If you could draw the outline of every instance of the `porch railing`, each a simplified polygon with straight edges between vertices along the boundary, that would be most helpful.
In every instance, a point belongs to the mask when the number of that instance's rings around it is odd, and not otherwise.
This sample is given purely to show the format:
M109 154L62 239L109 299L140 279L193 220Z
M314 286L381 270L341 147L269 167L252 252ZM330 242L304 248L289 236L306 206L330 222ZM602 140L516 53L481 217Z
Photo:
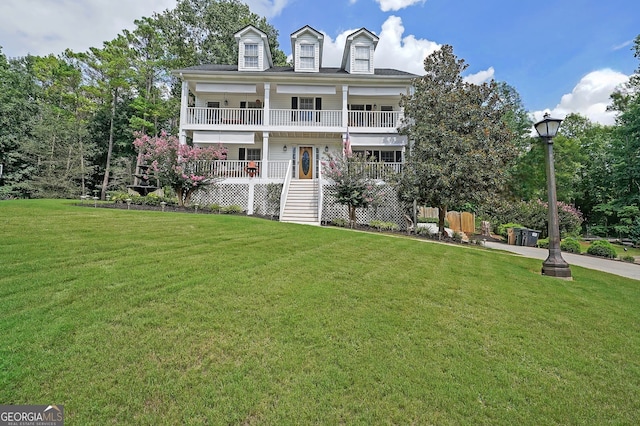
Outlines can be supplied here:
M252 108L216 108L194 107L187 108L187 124L199 124L248 125L259 125L263 124L263 110Z
M233 160L218 160L210 161L200 160L189 164L188 171L192 173L209 177L230 178L256 178L267 177L273 179L284 179L287 173L289 161L268 161L266 176L262 166L263 161Z
M377 180L387 181L394 176L401 173L403 164L402 163L380 162L368 162L357 166L363 167L365 169L364 172L367 178Z

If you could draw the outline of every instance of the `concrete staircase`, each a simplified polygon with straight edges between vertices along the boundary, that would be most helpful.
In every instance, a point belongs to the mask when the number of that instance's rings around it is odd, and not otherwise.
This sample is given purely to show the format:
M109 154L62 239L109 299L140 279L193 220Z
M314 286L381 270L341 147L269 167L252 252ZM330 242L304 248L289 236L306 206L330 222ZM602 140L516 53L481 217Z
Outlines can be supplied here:
M287 222L319 225L318 210L318 181L311 179L306 180L291 180L290 183L283 211L280 216L280 221Z

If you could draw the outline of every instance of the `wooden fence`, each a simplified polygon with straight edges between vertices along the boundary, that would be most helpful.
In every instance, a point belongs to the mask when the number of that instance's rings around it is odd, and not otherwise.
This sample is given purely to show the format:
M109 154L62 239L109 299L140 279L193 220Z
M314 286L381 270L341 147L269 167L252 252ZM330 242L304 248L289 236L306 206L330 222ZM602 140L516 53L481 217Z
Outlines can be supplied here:
M449 223L449 228L456 232L463 232L467 234L473 234L475 231L475 216L473 213L465 212L450 211L446 213L446 219ZM428 207L420 207L419 212L419 217L430 218L438 218L438 208Z

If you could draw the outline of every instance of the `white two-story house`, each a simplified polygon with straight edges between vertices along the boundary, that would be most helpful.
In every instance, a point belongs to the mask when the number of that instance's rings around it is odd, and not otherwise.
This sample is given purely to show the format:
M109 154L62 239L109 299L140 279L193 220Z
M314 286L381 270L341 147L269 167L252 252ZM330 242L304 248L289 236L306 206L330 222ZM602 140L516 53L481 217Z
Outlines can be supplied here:
M340 152L347 137L354 152L365 151L399 172L405 156L406 138L398 134L397 127L403 115L398 103L402 94L409 94L414 74L392 69L374 69L374 56L379 37L363 28L347 37L341 67L322 67L324 35L307 25L290 35L294 67L274 67L266 34L250 25L234 34L238 44L238 64L195 66L173 72L182 80L182 91L179 135L181 143L192 142L195 146L222 145L228 149L227 160L198 166L224 179L220 183L197 195L196 202L203 204L240 205L250 214L274 214L284 221L319 223L342 213L328 204L321 165L325 152ZM274 192L279 192L280 203L275 210L269 204Z

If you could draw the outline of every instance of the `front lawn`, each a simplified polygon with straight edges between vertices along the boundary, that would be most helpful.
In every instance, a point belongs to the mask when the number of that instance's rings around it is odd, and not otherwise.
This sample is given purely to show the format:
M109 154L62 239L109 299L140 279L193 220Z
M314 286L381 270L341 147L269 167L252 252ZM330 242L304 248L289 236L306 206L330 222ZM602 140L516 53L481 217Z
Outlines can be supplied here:
M76 207L72 201L0 201L0 402L4 404L63 404L68 424L599 424L639 424L640 412L640 282L572 266L572 283L539 275L540 262L475 247L452 246L399 237L274 222L243 216L186 214Z

